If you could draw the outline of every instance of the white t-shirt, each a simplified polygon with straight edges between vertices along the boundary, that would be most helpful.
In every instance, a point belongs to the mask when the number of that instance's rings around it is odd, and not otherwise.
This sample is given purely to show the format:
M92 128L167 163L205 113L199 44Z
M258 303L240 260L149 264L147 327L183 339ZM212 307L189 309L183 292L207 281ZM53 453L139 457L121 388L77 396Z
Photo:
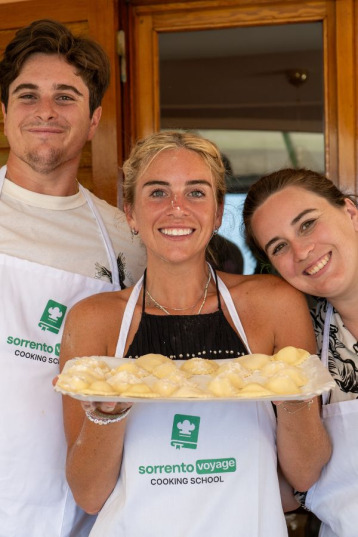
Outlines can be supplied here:
M110 281L110 270L109 261L99 228L85 199L81 192L71 196L62 197L39 194L23 188L5 179L0 199L0 214L1 222L0 251L9 255L78 274ZM144 271L146 260L145 252L139 237L132 237L124 212L91 194L95 204L99 211L113 245L120 270L120 279L121 287L129 287L137 281Z

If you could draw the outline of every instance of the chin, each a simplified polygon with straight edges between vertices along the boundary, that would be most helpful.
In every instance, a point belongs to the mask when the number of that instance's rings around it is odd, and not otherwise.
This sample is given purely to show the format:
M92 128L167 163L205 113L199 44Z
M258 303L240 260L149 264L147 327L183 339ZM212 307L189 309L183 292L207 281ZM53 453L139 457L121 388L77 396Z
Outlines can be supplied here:
M48 174L55 170L62 162L62 153L58 150L53 150L45 152L47 154L34 153L30 153L27 155L25 160L30 167L35 171L42 174Z

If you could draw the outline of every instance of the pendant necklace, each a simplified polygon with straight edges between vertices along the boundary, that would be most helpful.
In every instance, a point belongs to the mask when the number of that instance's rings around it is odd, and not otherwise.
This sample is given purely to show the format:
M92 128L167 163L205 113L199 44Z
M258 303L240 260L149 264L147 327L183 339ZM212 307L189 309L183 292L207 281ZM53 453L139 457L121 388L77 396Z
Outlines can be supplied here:
M203 295L203 300L201 304L197 313L198 314L200 314L206 301L208 290L209 285L211 280L211 272L209 268L209 274L208 279L205 286ZM146 290L146 294L158 309L159 309L168 315L171 315L169 311L168 312L169 307L165 307L163 306L155 300L149 292L150 291ZM175 311L185 311L194 308L198 303L200 299L200 296L199 298L195 304L189 307L183 308L169 308Z

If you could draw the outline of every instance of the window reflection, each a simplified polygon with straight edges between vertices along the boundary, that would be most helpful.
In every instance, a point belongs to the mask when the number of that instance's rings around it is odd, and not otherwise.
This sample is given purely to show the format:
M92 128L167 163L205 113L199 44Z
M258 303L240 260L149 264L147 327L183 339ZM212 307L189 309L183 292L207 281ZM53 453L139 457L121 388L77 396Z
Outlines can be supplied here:
M276 169L287 167L306 167L324 173L324 137L323 133L324 117L323 90L322 24L318 23L307 23L159 34L160 76L160 96L161 128L191 129L214 141L231 164L232 176L227 179L228 192L220 234L237 244L244 253L244 273L253 273L256 264L243 243L241 232L241 207L249 185L259 177Z

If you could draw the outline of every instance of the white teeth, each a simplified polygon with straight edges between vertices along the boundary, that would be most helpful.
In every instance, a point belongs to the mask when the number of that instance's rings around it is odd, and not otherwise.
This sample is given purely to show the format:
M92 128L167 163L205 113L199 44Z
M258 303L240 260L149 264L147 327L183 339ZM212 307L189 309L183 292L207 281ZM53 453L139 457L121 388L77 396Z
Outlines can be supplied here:
M312 267L308 270L309 269L306 269L306 273L310 274L308 275L313 275L319 272L328 262L330 258L330 254L327 254L318 264Z
M181 236L188 235L192 233L192 229L188 228L186 229L170 228L168 229L161 229L161 232L166 235L177 236Z

